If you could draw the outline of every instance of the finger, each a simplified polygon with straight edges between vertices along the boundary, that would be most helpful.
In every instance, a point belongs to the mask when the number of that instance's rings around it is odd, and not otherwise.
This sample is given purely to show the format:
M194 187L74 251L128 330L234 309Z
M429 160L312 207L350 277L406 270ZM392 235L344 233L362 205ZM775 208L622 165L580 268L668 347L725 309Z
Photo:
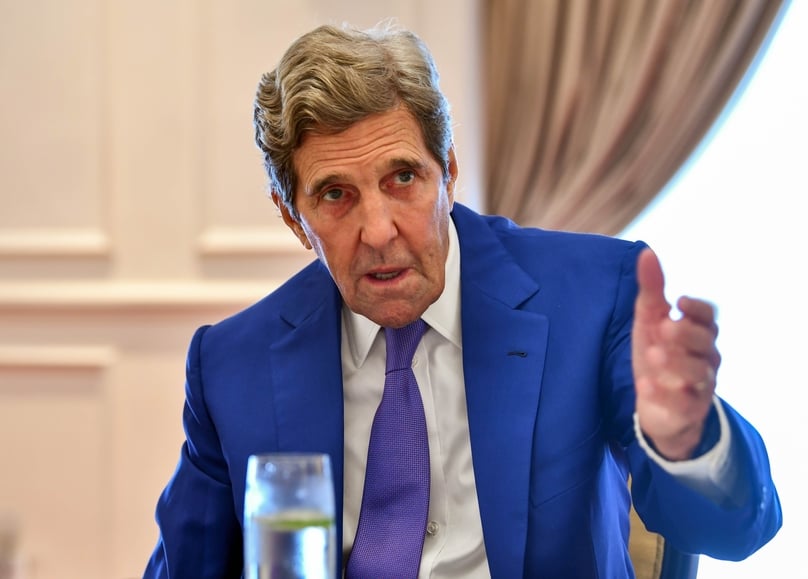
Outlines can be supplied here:
M716 377L715 370L707 361L696 358L686 358L674 368L668 369L659 375L658 382L662 392L671 397L683 396L712 397L716 384Z
M714 369L709 365L707 365L704 372L704 377L699 381L692 384L692 388L695 392L703 394L708 393L711 397L714 392L716 385L716 374Z
M667 398L673 396L690 396L694 394L712 396L716 383L716 367L710 358L691 354L678 347L665 347L657 345L648 348L646 357L648 362L646 374L642 378L647 393L656 397Z
M636 302L636 316L641 317L647 316L656 318L662 315L667 315L670 310L670 305L664 297L664 275L657 257L653 251L647 248L639 254L637 265L637 278L639 290Z
M716 349L717 326L713 325L708 326L695 322L690 317L684 317L677 320L663 320L660 326L659 336L667 348L674 349L680 349L685 353L708 359L714 356Z
M718 326L714 319L715 309L709 302L687 298L680 298L676 304L682 313L682 317L674 322L666 323L662 329L661 334L673 344L678 344L689 353L705 358L716 371L721 364L721 356L716 343L719 331Z
M684 296L677 299L677 307L683 315L697 323L714 328L717 335L716 313L716 309L714 305L704 300Z

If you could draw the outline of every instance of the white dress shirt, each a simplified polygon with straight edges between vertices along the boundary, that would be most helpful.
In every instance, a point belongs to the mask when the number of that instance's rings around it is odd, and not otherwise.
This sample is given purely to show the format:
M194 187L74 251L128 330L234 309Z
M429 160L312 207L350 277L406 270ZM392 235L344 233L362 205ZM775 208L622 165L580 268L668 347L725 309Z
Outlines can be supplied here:
M454 224L450 219L450 239L444 292L421 317L430 326L416 349L413 367L423 402L429 438L431 480L428 522L418 579L489 578L473 469L463 373L460 290L460 264L459 243ZM342 356L345 430L344 434L343 561L347 561L357 529L363 491L365 469L372 422L383 393L385 365L385 337L378 324L343 307ZM664 461L641 437L641 444L654 459L688 484L712 497L722 498L729 452L729 431L722 408L717 403L721 425L721 440L715 448L697 460L675 463Z

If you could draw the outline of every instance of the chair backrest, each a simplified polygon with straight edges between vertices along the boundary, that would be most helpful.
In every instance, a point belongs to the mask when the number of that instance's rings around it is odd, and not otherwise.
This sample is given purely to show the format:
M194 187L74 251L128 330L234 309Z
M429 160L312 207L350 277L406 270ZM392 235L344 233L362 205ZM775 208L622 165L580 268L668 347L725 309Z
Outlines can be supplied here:
M681 552L666 544L663 537L647 530L644 524L632 506L630 516L630 527L629 550L637 579L693 579L697 578L698 562L698 556Z

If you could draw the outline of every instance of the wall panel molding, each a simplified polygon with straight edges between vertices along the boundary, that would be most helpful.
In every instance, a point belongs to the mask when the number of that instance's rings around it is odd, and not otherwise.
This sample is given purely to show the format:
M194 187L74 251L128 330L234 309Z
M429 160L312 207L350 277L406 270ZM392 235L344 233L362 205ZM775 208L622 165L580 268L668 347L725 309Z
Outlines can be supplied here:
M58 345L13 346L0 345L0 371L11 369L42 370L76 370L99 371L106 369L114 362L116 354L115 349L107 346L81 345L62 346Z
M295 254L302 254L306 251L294 235L284 227L276 230L271 228L245 227L210 227L200 235L198 241L198 246L202 255L215 256L258 255L271 256Z
M156 310L195 311L214 308L239 309L253 303L279 286L282 280L257 282L50 282L13 282L0 284L0 313L7 311L13 312L37 310L72 310L91 311L128 310Z
M111 247L109 237L105 232L95 228L76 228L24 229L0 229L0 257L68 257L109 256Z

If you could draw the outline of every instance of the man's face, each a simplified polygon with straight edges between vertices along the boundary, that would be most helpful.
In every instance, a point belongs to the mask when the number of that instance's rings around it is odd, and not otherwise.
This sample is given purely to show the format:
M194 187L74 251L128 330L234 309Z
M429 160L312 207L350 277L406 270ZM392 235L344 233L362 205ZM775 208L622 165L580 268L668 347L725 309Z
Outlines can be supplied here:
M300 218L296 221L277 198L284 220L307 248L312 248L329 270L349 308L385 327L400 327L418 318L442 293L445 281L445 263L449 244L448 223L457 171L454 150L450 151L450 180L445 182L440 166L430 154L424 142L419 125L404 107L366 118L340 133L331 135L307 134L293 157L298 182L294 203Z

